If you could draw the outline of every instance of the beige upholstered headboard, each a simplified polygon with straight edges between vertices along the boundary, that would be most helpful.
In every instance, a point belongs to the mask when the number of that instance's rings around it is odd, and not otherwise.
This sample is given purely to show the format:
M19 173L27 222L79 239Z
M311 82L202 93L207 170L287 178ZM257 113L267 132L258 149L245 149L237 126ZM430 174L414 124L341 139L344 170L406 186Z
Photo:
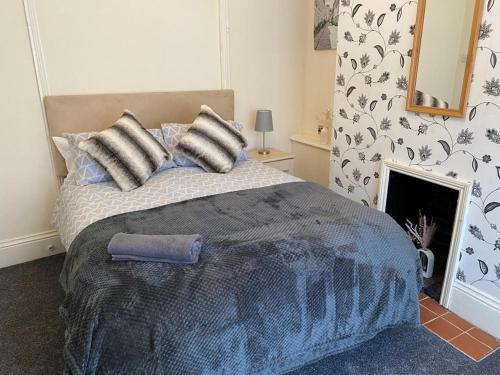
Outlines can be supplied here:
M48 96L44 98L44 102L50 136L60 136L64 133L99 131L111 126L119 117L125 108L131 110L146 128L159 128L161 123L191 123L197 115L202 104L207 104L224 118L230 120L234 120L234 93L231 89L210 91L157 92L113 94L55 96ZM60 177L66 176L67 172L64 160L51 141L52 153L56 175Z

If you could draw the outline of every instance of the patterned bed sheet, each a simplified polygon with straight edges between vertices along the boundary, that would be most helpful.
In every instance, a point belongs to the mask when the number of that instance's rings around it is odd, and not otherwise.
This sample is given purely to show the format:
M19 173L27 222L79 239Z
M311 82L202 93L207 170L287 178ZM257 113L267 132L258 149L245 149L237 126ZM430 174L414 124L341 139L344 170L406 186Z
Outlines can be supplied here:
M61 187L56 203L52 219L52 223L60 235L63 246L68 249L72 242L83 229L97 221L118 214L152 208L200 197L291 182L302 181L295 177L264 165L256 161L251 160L237 163L235 167L230 173L224 174L207 173L199 168L173 168L160 173L152 177L144 186L130 192L122 192L112 181L84 186L77 185L70 180L66 180Z

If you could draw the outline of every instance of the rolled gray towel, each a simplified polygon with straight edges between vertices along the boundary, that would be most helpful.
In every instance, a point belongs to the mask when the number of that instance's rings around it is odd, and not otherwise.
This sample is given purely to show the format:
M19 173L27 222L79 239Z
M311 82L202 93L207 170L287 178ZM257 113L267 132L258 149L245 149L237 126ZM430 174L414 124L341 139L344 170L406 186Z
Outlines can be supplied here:
M123 261L129 260L131 261L160 262L184 264L192 264L197 263L202 246L202 236L198 234L190 235L148 235L136 234L116 233L108 244L108 251L112 256L112 260Z

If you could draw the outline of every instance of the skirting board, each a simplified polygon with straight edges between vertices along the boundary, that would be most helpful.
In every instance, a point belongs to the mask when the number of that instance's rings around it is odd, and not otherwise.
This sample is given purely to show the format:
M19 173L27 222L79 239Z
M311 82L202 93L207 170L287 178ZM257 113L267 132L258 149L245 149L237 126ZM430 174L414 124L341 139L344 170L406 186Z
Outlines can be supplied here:
M449 309L466 320L475 325L479 328L500 339L500 301L493 297L468 284L455 280L453 286L451 301Z
M40 233L16 238L8 240L0 241L0 268L7 267L13 265L30 261L64 252L64 248L61 243L56 231L49 231Z

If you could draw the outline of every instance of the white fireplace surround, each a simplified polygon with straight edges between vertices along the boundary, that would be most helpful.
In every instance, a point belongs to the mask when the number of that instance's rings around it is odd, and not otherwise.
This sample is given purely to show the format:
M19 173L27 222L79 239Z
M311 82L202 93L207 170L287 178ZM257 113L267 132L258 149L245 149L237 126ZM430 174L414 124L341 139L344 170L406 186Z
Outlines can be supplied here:
M404 165L394 160L385 160L382 164L381 178L379 189L379 196L378 209L385 212L387 200L387 195L389 184L389 176L391 171L403 174L458 191L458 201L455 215L445 276L443 282L443 286L440 300L440 304L447 308L450 308L452 289L456 280L455 276L458 268L460 249L466 226L466 217L471 191L472 183L467 181L463 181L446 176L424 170L420 168Z
M472 188L472 183L468 181L463 181L411 166L404 165L396 160L384 160L382 164L381 176L379 188L379 196L378 209L385 212L390 172L393 171L447 187L458 191L458 201L445 276L440 301L442 305L473 324L496 337L500 337L500 302L471 285L461 282L455 278L459 261L459 255L465 229L467 224L466 220Z

